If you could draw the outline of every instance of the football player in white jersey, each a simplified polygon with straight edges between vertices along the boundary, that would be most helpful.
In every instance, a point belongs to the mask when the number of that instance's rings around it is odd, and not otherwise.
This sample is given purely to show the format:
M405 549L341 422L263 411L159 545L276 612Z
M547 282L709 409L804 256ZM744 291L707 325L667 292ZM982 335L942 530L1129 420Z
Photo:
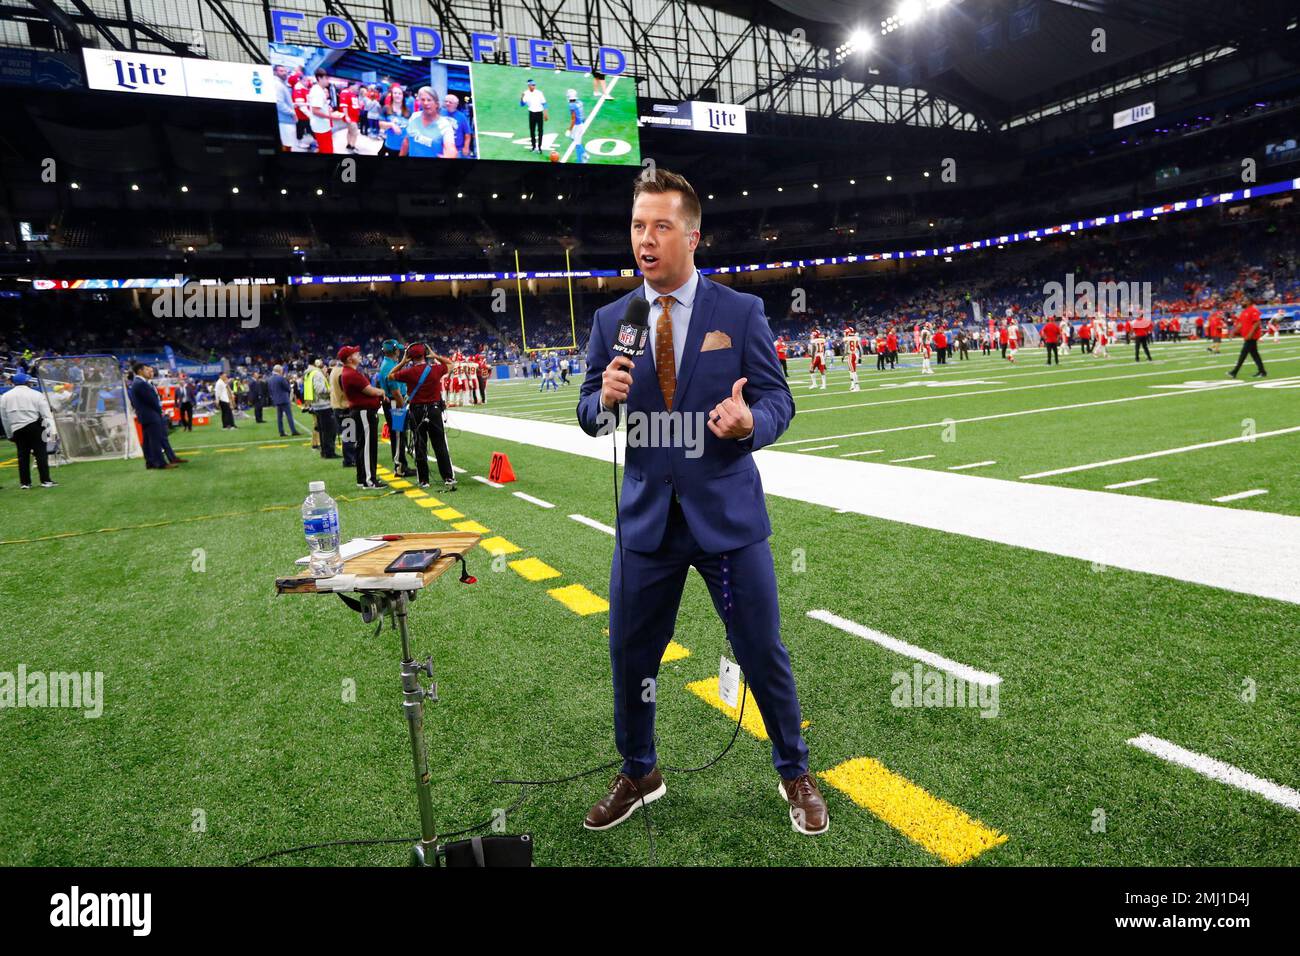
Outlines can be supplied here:
M821 375L821 389L826 390L826 339L818 328L813 328L809 341L810 355L810 389L817 389L816 376L819 371Z
M927 321L920 329L918 340L918 350L922 358L922 374L934 374L930 362L932 351L932 345L933 333L931 327L931 323Z
M850 392L860 391L860 387L857 370L860 357L861 344L858 332L855 327L848 325L844 331L844 351L850 374Z
M1013 316L1008 322L1007 358L1011 363L1015 364L1020 337L1020 327Z

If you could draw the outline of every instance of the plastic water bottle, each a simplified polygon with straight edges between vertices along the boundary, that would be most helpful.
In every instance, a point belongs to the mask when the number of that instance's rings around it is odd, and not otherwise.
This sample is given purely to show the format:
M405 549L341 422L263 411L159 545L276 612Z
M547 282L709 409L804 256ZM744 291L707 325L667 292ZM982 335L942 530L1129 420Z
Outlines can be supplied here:
M312 480L309 485L309 494L303 503L302 512L304 531L309 547L309 568L314 577L328 577L339 573L344 566L340 551L340 537L337 504L325 491L325 482Z

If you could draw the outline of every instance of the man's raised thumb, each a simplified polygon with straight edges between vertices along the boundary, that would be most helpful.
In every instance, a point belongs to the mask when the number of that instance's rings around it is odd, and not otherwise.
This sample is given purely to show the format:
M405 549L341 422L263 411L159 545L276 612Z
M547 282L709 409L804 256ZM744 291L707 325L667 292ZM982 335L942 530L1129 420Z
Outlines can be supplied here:
M747 383L747 378L741 378L734 383L731 397L734 401L743 403L742 390L743 386Z

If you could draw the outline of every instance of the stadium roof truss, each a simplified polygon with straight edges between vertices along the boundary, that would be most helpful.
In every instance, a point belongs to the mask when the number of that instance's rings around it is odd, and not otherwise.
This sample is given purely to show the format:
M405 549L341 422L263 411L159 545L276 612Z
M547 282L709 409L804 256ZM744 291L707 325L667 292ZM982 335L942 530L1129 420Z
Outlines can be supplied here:
M0 1L0 46L29 46L25 21L53 21L65 49L82 45L151 52L197 55L224 60L265 63L271 8L302 12L310 19L336 15L352 24L361 38L365 20L433 26L444 36L444 57L469 59L471 32L569 42L579 63L590 64L598 46L612 46L625 52L640 95L668 100L713 99L772 113L969 131L990 129L987 120L927 90L844 77L832 51L812 42L803 28L769 23L686 0L113 0L30 0L31 7Z

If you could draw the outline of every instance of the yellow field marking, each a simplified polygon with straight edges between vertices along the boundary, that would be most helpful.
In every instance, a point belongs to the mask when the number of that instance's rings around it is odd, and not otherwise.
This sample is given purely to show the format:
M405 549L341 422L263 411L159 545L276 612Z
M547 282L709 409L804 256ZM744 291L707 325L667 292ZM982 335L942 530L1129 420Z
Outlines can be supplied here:
M411 482L401 479L392 479L386 481L393 489L408 489L413 487Z
M686 689L713 707L726 715L733 721L737 719L738 709L727 704L720 697L718 688L719 680L718 675L709 678L687 684ZM744 714L741 726L760 741L768 741L769 737L757 706L743 681L740 686L744 694ZM805 728L809 726L809 721L805 720L800 726Z
M460 519L465 517L462 513L451 507L445 507L433 512L434 516L444 520L449 520Z
M234 448L227 448L217 449L215 453L233 453L244 452L248 449L241 447Z
M290 447L288 444L270 444L268 445L264 445L258 446L260 450L279 449Z
M565 587L547 590L547 594L561 603L575 613L584 616L596 613L607 611L609 606L607 601L590 591L581 584L574 584Z
M526 580L532 582L539 581L561 576L561 572L534 557L509 562L509 567ZM471 530L461 528L457 525L457 530Z
M427 492L419 489L412 489L403 492L404 496L409 498L416 499L428 497Z
M497 536L479 541L480 546L494 555L507 554L519 552L521 548L500 536ZM458 512L450 517L465 517ZM439 517L443 516L439 513L435 512Z
M421 507L430 508L439 508L444 507L444 503L440 500L430 496L428 497L420 498L414 502Z
M471 520L466 520L452 524L452 526L455 530L469 533L473 533L482 535L490 533L490 529L475 521Z
M874 758L858 757L848 760L829 770L820 772L818 776L915 842L951 865L959 865L1006 841L1008 836L972 818L968 814L890 770Z
M675 641L670 641L661 659L661 663L668 663L689 657L691 652L685 647L679 644Z

